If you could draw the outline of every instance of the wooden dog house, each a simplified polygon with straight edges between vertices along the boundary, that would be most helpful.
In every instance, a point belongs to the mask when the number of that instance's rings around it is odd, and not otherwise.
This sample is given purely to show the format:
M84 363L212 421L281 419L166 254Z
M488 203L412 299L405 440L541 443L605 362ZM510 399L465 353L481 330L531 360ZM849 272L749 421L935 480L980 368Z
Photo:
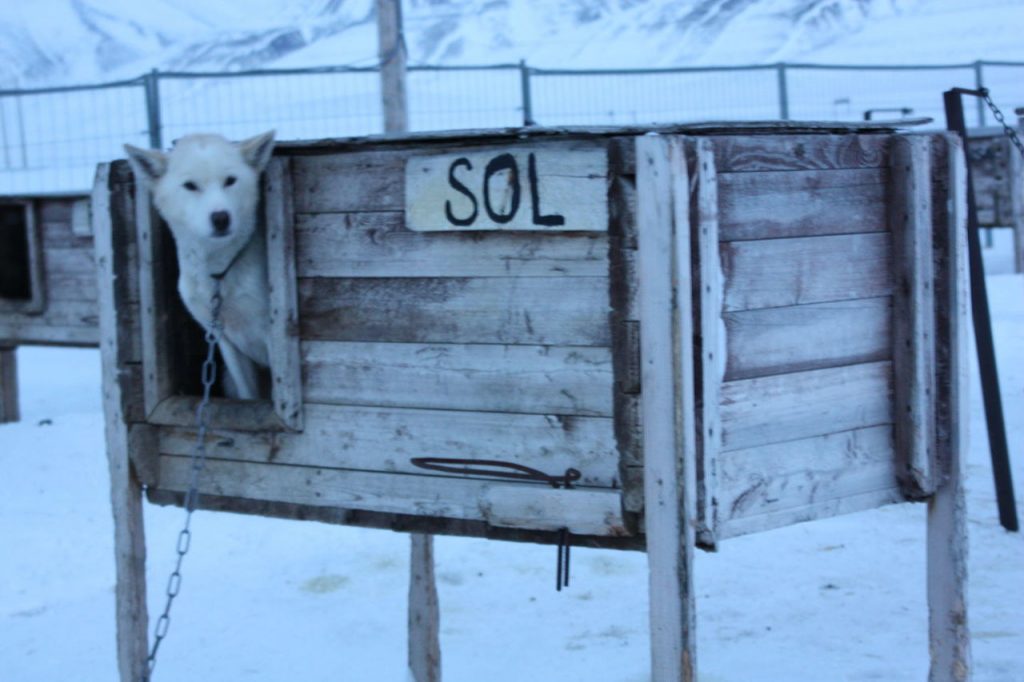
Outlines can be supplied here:
M1013 255L1014 271L1018 273L1024 272L1024 160L1001 128L990 127L970 130L967 147L967 155L972 174L975 200L978 214L979 226L991 228L998 227L1011 228L1013 232ZM1019 130L1024 134L1024 126L1019 126Z
M93 259L93 241L88 199L82 195L0 197L0 422L18 420L18 404L15 359L15 348L20 345L51 345L96 346L99 340L96 275Z
M414 531L554 542L566 528L577 545L645 549L651 557L653 680L691 680L694 665L691 548L774 527L910 500L929 500L929 591L934 679L950 679L968 663L960 467L965 434L964 165L960 140L951 134L902 134L884 124L700 124L668 129L538 129L279 144L265 178L263 201L271 285L273 397L264 401L214 400L200 507ZM104 390L117 534L121 671L124 680L135 680L145 663L146 621L140 495L160 504L181 504L188 484L198 393L182 315L173 282L173 244L125 161L102 167L93 197L100 289ZM510 479L509 470L541 472Z

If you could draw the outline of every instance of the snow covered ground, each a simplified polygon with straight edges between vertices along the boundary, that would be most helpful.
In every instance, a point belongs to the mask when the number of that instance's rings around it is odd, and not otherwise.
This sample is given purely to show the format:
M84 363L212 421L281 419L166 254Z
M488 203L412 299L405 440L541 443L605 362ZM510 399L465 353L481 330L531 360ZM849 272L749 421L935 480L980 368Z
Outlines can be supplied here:
M195 537L155 679L326 682L404 682L408 539L396 533L198 511L194 521ZM700 680L704 682L922 681L927 675L927 617L924 582L925 506L904 504L726 541L718 554L698 553L696 564ZM0 467L6 487L0 499L0 680L6 682L103 681L116 679L111 515L103 438L98 352L91 350L23 348L18 350L23 414L21 423L0 426ZM439 536L436 541L444 674L447 682L639 682L648 680L647 571L644 553L575 549L571 587L558 594L553 589L555 548ZM970 609L976 682L1024 681L1024 535L1005 533L998 524L978 385L972 392L971 445L967 467L970 550ZM986 254L1003 393L1019 502L1024 497L1024 276L1011 274L1009 232L1002 230ZM145 506L151 613L160 609L182 510Z

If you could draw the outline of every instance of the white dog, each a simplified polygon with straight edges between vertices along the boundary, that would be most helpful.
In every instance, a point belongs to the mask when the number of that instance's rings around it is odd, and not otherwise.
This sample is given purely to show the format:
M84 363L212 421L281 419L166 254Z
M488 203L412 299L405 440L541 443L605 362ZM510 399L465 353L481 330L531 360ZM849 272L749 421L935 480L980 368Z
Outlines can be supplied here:
M218 345L226 365L225 390L230 397L253 399L261 397L258 365L268 367L269 303L265 236L258 227L259 178L270 159L274 143L274 131L235 144L218 135L200 134L180 138L168 154L124 145L137 179L148 178L155 206L172 231L176 243L180 275L177 289L189 312L206 329L211 323L211 303L216 278L221 280L221 334Z

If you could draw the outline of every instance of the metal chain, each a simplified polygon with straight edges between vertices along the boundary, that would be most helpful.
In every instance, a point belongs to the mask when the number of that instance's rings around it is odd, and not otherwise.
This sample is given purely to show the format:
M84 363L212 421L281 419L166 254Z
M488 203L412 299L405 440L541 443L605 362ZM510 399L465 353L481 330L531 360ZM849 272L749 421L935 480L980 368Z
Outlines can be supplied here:
M181 570L183 561L190 548L192 535L191 520L199 499L199 477L206 464L206 437L208 429L208 417L207 413L212 388L216 380L217 373L215 350L221 330L221 313L222 299L220 291L221 280L214 277L214 291L211 298L211 323L206 332L207 352L202 367L201 377L203 389L202 398L196 410L197 439L190 458L190 471L188 489L184 499L185 521L177 540L175 566L168 579L165 606L155 625L153 643L147 658L147 668L141 682L149 682L155 667L158 650L169 629L171 607L180 590L182 578Z
M992 112L997 122L1002 125L1005 134L1024 158L1024 146L1015 129L1006 123L1004 115L991 98L990 91L986 88L982 88L981 92L984 100Z

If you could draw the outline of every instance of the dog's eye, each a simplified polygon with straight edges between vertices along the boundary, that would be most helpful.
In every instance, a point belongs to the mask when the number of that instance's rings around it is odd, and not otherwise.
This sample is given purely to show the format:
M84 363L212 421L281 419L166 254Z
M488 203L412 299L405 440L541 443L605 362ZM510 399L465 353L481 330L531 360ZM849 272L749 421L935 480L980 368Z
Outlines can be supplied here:
M224 184L225 187L229 187L235 184L236 180L237 180L235 176L229 176L225 179Z
M186 190L193 191L198 191L198 187L195 182L190 181L186 181L183 185Z

